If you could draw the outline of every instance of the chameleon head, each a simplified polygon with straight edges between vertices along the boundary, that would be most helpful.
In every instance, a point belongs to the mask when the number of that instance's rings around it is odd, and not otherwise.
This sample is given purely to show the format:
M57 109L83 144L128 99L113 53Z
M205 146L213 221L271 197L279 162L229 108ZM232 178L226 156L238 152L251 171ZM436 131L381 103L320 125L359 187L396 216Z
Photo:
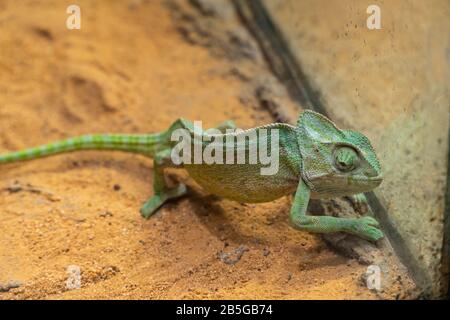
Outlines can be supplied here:
M359 132L348 130L340 130L327 118L315 112L306 111L301 114L297 127L300 151L302 158L302 177L311 189L314 197L331 197L355 194L372 190L382 182L381 168L375 152L368 138Z

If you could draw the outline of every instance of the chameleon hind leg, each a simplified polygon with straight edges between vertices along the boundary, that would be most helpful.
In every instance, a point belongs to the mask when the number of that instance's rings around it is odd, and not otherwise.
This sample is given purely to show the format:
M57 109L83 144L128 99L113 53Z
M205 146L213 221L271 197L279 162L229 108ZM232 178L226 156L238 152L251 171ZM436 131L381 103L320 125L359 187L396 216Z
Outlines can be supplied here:
M140 210L141 215L145 218L148 218L152 215L166 202L171 199L183 196L187 191L186 187L183 183L179 183L174 187L169 187L166 182L164 174L164 168L174 167L170 157L171 149L167 149L157 153L153 158L154 162L154 172L153 183L154 195L147 201L143 205Z
M175 121L165 133L169 138L175 130L180 129L185 129L190 131L194 130L194 123L188 120L181 118L179 118L179 119ZM227 128L228 129L236 129L236 126L233 120L227 120L217 125L217 126L213 128L216 129L222 132L222 133L226 133Z
M168 187L165 180L164 169L175 166L171 160L171 148L166 149L158 152L153 156L154 164L154 178L153 183L154 195L147 201L143 205L140 210L141 215L145 218L148 218L156 212L163 204L169 200L183 196L187 191L185 184L179 183L174 187ZM191 128L192 124L186 120L180 119L173 123L169 130L165 133L170 136L174 130L181 128ZM220 123L216 128L224 133L227 129L234 129L235 125L233 121L230 120Z
M310 198L310 192L309 188L301 178L296 192L290 215L291 222L296 229L319 233L344 232L353 234L370 241L377 241L383 237L382 231L377 228L379 224L374 218L367 216L359 218L339 218L327 216L310 216L306 215L307 206Z
M226 133L226 130L229 129L236 129L236 125L235 125L234 121L230 120L228 120L219 124L215 129L217 129L223 133Z

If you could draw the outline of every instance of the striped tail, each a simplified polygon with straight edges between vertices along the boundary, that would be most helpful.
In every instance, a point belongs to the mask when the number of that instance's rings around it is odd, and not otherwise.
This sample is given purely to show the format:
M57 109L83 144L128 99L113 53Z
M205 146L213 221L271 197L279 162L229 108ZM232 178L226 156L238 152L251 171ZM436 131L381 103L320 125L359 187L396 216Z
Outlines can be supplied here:
M154 134L141 134L137 135L129 134L103 134L85 135L64 140L36 147L8 153L0 155L0 163L6 163L29 160L48 156L56 154L70 152L80 150L118 150L128 152L139 153L150 156L154 155L164 144L165 137L164 134L156 133Z

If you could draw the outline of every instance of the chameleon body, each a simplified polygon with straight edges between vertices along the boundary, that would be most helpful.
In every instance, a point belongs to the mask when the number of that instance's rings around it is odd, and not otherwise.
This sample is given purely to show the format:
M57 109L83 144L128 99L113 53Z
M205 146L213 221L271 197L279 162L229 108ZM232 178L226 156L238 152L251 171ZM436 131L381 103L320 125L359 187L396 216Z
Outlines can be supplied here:
M363 193L377 187L382 181L381 169L376 155L368 139L359 132L338 129L332 121L317 113L305 110L300 116L296 126L280 123L275 123L239 132L228 133L227 129L235 129L233 121L226 121L217 127L214 133L196 131L193 123L183 119L176 120L169 129L163 132L150 134L102 134L86 135L20 151L0 155L0 164L35 159L55 154L80 150L118 150L137 153L153 158L154 162L153 196L144 203L140 211L143 217L148 218L153 214L168 200L182 196L186 193L186 185L179 183L173 187L168 187L163 173L166 168L183 166L192 178L208 192L226 198L247 203L267 202L295 192L289 220L294 228L316 233L347 232L369 240L375 241L383 237L376 220L368 216L357 218L341 218L326 216L307 216L307 206L310 198L325 198L354 195L355 199L365 200ZM239 152L252 152L254 146L258 147L262 146L261 132L266 132L264 148L273 144L271 132L277 130L279 166L275 174L269 175L262 175L260 170L265 166L261 163L194 163L174 164L172 153L178 142L172 139L173 133L179 129L185 130L193 139L201 137L231 139L227 146L235 160ZM240 140L236 139L245 134L250 138ZM201 142L203 152L209 143Z

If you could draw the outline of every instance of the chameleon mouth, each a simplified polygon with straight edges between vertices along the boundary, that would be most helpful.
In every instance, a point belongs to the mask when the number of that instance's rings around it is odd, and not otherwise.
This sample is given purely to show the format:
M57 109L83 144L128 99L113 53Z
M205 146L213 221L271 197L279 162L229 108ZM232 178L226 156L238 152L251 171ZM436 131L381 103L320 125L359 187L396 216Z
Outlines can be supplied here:
M375 177L369 177L368 180L372 183L377 183L375 184L380 185L383 179L383 177L381 174Z
M379 175L375 177L371 177L370 180L375 181L380 181L380 183L383 179L383 175L381 174L379 174Z
M365 183L369 182L370 184L374 184L376 183L377 185L381 184L382 180L383 180L383 176L381 175L377 175L379 176L371 177L363 177L357 178L359 177L353 177L351 180L354 182L360 182Z

